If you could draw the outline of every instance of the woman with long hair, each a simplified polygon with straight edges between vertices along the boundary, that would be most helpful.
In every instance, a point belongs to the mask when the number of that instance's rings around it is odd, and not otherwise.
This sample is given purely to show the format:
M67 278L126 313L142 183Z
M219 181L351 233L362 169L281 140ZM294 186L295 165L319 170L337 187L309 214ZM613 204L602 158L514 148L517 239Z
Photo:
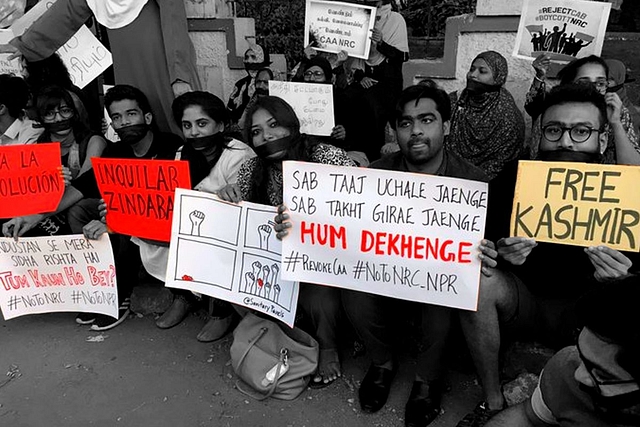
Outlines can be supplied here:
M253 150L242 142L229 136L226 131L229 121L229 114L222 100L209 92L193 91L181 95L175 99L172 105L172 111L175 122L181 128L186 143L182 150L194 150L206 158L208 174L193 187L196 190L214 193L229 184L236 182L238 171L245 161L255 156ZM200 342L211 342L223 337L231 328L236 318L235 312L229 303L209 297L209 319L197 336ZM190 291L172 289L174 300L171 306L156 322L157 326L164 329L170 328L180 323L195 304L195 298ZM156 274L150 271L153 276L164 277L169 252L165 247L141 245L140 249L142 261L147 270L152 269L157 270Z
M300 123L292 107L280 98L273 96L266 96L258 99L247 115L247 121L245 127L245 137L255 150L257 157L249 160L240 167L237 184L225 187L218 194L222 199L233 202L247 201L275 206L280 206L283 202L283 186L282 161L292 160L344 166L355 166L354 162L345 151L334 146L320 143L304 134L300 133ZM309 331L318 341L320 346L320 355L317 375L312 379L311 388L318 388L328 385L341 375L341 369L337 344L337 330L342 308L340 290L332 287L301 283L299 293L298 304L303 320Z

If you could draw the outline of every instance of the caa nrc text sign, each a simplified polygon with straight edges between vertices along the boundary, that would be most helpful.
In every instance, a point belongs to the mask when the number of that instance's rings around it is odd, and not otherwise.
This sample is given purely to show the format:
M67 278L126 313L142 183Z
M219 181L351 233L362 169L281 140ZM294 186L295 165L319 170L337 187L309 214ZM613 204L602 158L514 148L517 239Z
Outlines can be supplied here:
M605 245L620 250L640 251L640 200L637 187L640 180L640 168L633 166L626 166L562 162L520 161L519 166L510 227L512 236L527 237L542 241L583 246Z
M29 314L55 312L78 312L101 313L117 318L118 308L117 286L113 255L108 235L104 233L99 240L87 240L83 235L49 236L45 237L21 238L17 241L7 238L0 238L0 307L6 320Z
M174 192L176 188L191 188L188 161L160 160L122 159L94 158L92 163L98 187L107 207L107 224L114 232L148 239L169 242L171 233L171 223L174 205Z
M289 209L293 226L283 242L282 255L282 270L284 279L329 285L403 299L471 310L476 310L481 265L477 249L484 234L487 200L487 183L428 175L380 170L332 166L298 162L284 162L284 200Z
M318 50L337 53L345 50L349 56L364 59L368 59L370 48L370 35L375 23L376 8L374 7L341 2L316 0L307 0L306 5L304 46L310 45Z

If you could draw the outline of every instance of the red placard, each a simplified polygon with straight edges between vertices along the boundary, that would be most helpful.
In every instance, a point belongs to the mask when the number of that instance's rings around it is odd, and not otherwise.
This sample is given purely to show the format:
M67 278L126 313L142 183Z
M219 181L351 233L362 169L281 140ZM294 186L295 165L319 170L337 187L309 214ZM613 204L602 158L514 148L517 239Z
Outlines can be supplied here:
M107 225L117 233L160 241L169 242L170 238L174 199L174 189L179 188L191 189L189 166L187 161L123 159L92 158L92 164L100 192L107 206Z
M61 162L60 143L41 143L37 144L2 146L0 150L0 218L7 218L56 211L65 189L64 181L60 172Z

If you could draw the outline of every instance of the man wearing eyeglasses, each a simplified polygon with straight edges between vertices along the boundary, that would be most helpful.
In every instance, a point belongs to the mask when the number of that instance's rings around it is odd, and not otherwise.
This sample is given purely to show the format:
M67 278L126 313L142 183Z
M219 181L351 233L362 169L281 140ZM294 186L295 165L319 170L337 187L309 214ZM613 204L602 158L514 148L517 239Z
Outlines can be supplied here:
M584 326L575 345L565 348L552 357L543 370L538 386L531 398L498 414L488 423L487 427L515 426L526 427L554 425L567 426L640 426L640 334L637 327L640 321L636 303L640 298L640 281L638 276L630 276L616 283L610 283L584 297L579 301L577 309Z
M632 271L637 254L626 254L603 245L585 248L553 243L539 243L532 239L517 237L507 237L517 173L517 161L508 165L490 184L486 234L488 239L496 242L498 253L498 267L491 276L481 276L478 308L476 312L460 311L461 325L486 399L459 423L457 427L475 427L485 425L490 418L507 406L500 383L499 355L503 338L532 339L556 349L572 344L579 326L574 305L580 296L599 283L622 278ZM593 85L567 84L552 89L546 97L540 121L540 140L537 161L550 161L599 163L608 141L604 129L607 118L607 105L604 97Z

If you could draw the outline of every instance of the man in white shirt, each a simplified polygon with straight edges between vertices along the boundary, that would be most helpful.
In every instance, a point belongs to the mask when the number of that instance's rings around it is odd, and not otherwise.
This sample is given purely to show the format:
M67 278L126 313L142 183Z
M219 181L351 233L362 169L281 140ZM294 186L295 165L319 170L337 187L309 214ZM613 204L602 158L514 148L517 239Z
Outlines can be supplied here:
M40 127L34 127L34 122L27 118L24 113L25 108L29 98L29 90L27 84L22 78L7 74L0 74L0 146L30 144L35 142L44 129Z

